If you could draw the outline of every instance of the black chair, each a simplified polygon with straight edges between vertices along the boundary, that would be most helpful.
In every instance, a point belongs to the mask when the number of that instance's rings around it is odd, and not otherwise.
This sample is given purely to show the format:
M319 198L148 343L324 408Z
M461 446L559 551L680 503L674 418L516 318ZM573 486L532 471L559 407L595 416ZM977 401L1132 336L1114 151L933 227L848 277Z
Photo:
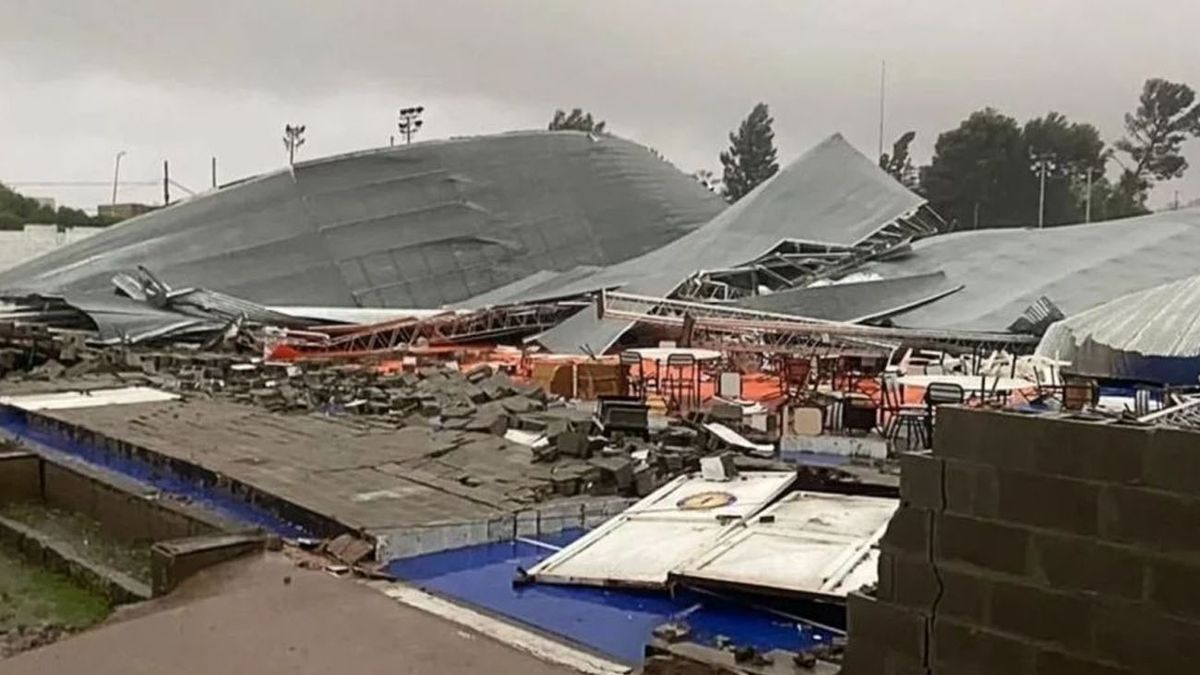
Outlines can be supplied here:
M882 435L894 444L898 439L902 430L905 434L906 448L911 449L915 438L923 447L927 447L926 430L926 406L919 404L909 404L904 402L903 392L895 375L886 372L880 377L881 395L881 402L879 426Z
M962 386L954 383L934 382L927 386L924 398L926 409L925 421L926 433L925 443L927 448L932 446L933 432L936 413L936 409L942 405L952 405L965 403L966 398L965 391Z
M643 361L639 354L630 351L620 352L619 361L625 382L625 394L642 400L646 399L646 382Z
M666 363L666 378L663 383L663 388L675 405L676 409L680 410L691 407L699 403L699 392L697 381L699 377L697 360L690 354L669 354Z

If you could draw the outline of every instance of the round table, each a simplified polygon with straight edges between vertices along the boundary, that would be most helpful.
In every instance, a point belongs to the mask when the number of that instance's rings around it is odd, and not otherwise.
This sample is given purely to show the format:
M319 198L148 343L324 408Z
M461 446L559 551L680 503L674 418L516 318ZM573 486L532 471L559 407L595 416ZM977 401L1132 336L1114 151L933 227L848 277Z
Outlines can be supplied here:
M967 393L987 393L992 391L1009 392L1037 388L1035 383L1020 378L1000 377L977 375L951 375L910 375L897 378L896 383L906 387L927 388L932 384L952 384L960 386Z
M636 354L645 360L651 360L656 362L665 361L671 356L684 355L691 356L697 361L706 361L717 360L721 359L721 353L713 350L676 347L657 347L655 348L639 348L626 350L627 352Z

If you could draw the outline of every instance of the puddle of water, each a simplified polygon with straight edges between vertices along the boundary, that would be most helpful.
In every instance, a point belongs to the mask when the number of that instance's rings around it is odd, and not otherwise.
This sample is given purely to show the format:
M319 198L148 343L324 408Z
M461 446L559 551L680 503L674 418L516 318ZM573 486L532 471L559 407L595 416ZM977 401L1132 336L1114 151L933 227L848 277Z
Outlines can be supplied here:
M125 573L148 584L151 578L151 561L150 542L132 543L119 541L107 532L100 522L84 514L56 509L39 502L24 502L0 506L0 515L34 529L53 540L69 545L81 556L91 561Z

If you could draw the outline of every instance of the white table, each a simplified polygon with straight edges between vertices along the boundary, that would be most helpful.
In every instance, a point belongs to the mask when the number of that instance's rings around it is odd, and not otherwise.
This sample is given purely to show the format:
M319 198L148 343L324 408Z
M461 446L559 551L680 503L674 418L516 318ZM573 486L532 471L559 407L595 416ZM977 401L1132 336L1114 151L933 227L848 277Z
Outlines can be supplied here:
M1011 392L1029 389L1034 389L1038 386L1033 382L1019 378L1000 377L976 375L910 375L897 378L897 384L906 387L927 388L933 383L958 385L967 393Z
M717 360L721 359L721 353L713 350L675 347L657 347L655 348L642 348L626 350L627 352L637 354L640 358L657 362L667 361L670 356L692 356L697 362Z

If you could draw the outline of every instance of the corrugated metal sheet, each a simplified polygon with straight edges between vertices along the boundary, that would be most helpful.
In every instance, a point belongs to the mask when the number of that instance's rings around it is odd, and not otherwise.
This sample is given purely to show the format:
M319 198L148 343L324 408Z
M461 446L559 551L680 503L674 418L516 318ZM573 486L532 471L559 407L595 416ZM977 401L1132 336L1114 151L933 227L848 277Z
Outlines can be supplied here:
M962 291L895 317L895 324L909 327L1003 331L1044 295L1069 317L1126 294L1195 275L1200 257L1200 209L1189 209L1115 221L1044 229L1005 229L972 231L939 235L915 242L912 254L902 259L871 263L861 270L888 278L943 272L952 285L964 285Z
M672 577L685 582L709 586L732 586L740 589L774 593L790 593L825 599L844 598L847 593L877 581L878 542L899 504L895 499L802 492L797 492L787 496L755 517L724 533L711 548L673 570Z
M1069 371L1099 376L1162 380L1164 372L1179 372L1178 376L1167 376L1169 382L1194 384L1200 368L1200 275L1126 295L1051 325L1038 348L1038 355L1069 361Z
M626 292L655 297L668 295L693 272L727 269L752 262L786 241L840 245L855 244L922 207L924 199L909 191L855 149L840 135L834 135L810 150L703 227L646 255L609 267L577 281L551 280L516 297L530 300L542 294L566 295L620 286ZM590 312L582 312L541 336L540 341L553 351L604 351L629 327L618 322L603 322Z
M681 476L528 571L535 580L548 583L659 588L667 583L669 573L684 561L699 554L711 546L721 532L742 519L753 516L784 492L797 479L794 473L772 472L743 473L731 481L705 481L697 475Z
M143 265L174 287L202 287L261 304L342 307L434 308L482 294L543 270L558 271L616 263L648 252L690 231L719 213L725 204L692 179L642 146L615 137L540 131L413 144L303 162L291 169L246 180L134 219L0 274L0 290L78 297L111 295L111 277Z
M835 284L790 290L749 298L733 303L737 306L816 319L855 322L886 317L941 298L958 290L961 286L951 285L941 272L900 278Z

